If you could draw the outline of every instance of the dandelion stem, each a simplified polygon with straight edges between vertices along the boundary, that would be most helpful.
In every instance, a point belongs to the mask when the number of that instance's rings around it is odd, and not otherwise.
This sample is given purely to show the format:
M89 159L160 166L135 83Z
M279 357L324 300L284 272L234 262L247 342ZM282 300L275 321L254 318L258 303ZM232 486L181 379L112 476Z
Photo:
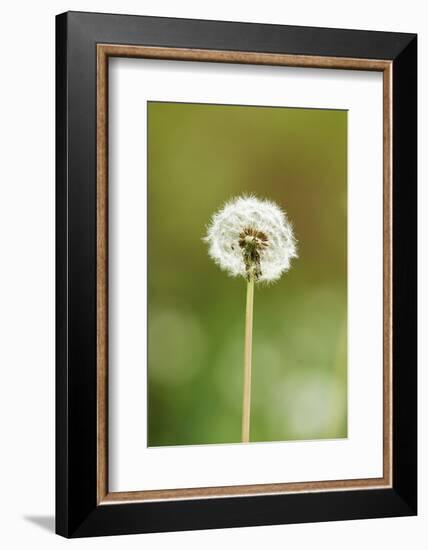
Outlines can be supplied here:
M250 430L250 416L251 394L251 375L252 353L253 312L254 292L254 279L252 276L247 283L246 309L245 332L244 365L243 405L242 418L242 442L249 442Z

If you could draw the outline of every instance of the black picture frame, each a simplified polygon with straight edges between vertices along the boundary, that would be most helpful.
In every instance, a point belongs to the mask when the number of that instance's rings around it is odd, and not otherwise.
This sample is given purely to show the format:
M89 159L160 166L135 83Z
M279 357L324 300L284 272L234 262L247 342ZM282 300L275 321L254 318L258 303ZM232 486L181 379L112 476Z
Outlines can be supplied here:
M355 519L416 515L417 506L417 190L417 35L410 34L134 16L73 12L67 12L56 17L56 389L56 532L65 537L77 537ZM96 179L97 164L96 119L96 46L101 43L316 56L325 56L392 61L392 73L392 218L392 321L393 479L391 488L327 491L203 499L97 504L97 355L96 274L97 270Z

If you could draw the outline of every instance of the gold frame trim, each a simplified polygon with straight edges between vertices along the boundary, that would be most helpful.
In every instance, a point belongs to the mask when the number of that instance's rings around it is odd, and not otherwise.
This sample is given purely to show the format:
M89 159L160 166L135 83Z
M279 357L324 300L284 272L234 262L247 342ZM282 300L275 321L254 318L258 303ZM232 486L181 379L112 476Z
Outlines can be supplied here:
M97 505L106 505L114 503L232 497L286 493L387 488L392 486L392 269L392 73L393 65L392 61L349 58L327 57L176 48L97 44L97 300ZM122 492L109 492L108 487L108 61L109 57L122 57L267 65L375 71L383 72L383 294L383 474L382 478L250 485Z

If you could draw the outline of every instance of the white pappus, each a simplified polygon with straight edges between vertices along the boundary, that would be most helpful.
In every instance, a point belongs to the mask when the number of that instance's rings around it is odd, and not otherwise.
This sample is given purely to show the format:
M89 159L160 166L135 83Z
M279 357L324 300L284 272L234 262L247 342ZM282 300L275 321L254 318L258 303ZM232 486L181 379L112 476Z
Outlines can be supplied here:
M213 215L208 226L205 240L209 247L209 254L219 267L233 276L242 276L249 280L271 282L280 278L290 267L290 260L297 257L297 248L292 226L283 210L273 202L250 195L236 197L227 202L224 206Z

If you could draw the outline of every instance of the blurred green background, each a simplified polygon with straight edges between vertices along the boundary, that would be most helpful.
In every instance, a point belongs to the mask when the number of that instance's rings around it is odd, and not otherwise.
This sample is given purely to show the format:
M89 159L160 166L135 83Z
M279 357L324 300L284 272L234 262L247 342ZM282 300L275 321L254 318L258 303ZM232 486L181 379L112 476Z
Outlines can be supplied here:
M207 254L207 245L202 241L211 215L230 198L243 193L251 193L277 202L287 213L293 224L298 244L299 258L293 261L291 270L272 286L255 286L251 422L251 442L347 437L347 115L346 111L174 103L148 102L148 446L239 442L241 434L244 328L246 281L231 278L214 264Z

